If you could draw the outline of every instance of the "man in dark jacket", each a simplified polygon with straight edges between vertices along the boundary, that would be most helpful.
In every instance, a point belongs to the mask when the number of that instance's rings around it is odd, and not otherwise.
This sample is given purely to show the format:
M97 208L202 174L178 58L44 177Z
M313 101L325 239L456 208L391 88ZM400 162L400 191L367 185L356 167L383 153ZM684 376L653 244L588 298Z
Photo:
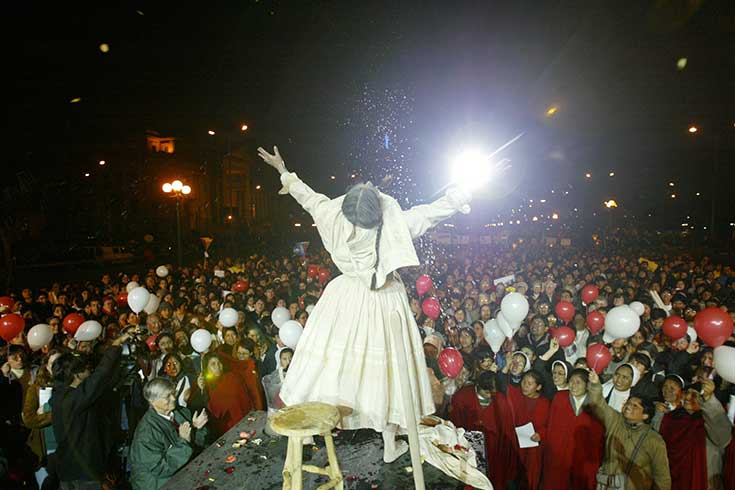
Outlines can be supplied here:
M208 433L206 427L208 416L204 409L193 415L186 407L177 407L176 400L175 387L168 379L156 378L147 383L144 389L144 396L151 406L137 427L131 446L130 461L132 466L131 481L133 490L158 490L180 469L188 463L194 453L194 448L203 449Z
M116 428L111 427L107 412L110 406L102 400L111 386L110 379L114 379L119 371L121 352L121 345L129 339L130 334L126 333L114 341L104 353L98 366L92 373L86 359L76 354L65 354L58 358L53 366L55 383L52 397L53 429L58 444L56 453L59 477L62 490L76 490L99 489L104 479L114 444L113 437Z

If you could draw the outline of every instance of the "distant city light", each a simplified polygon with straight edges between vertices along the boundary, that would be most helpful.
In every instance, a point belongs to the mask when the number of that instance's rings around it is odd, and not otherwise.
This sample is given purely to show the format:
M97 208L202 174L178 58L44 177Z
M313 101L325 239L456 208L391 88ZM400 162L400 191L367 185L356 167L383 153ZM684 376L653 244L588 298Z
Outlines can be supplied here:
M329 177L332 179L330 180L335 180L336 178L337 177L333 175Z
M104 166L106 163L106 161L104 160L100 160L99 163L100 166Z
M614 171L610 171L612 172L609 172L609 177L613 177L615 176L615 172Z
M228 215L227 218L228 220L232 220L233 218L233 216L232 215Z
M294 227L301 227L301 223L294 223Z
M89 174L88 172L84 174L85 177L89 177L90 176L90 172Z
M559 218L559 217L558 213L553 213L551 217L554 220L558 220Z
M110 49L108 44L104 43L103 43L99 45L99 49L102 53L106 53L109 52Z
M354 178L352 179L356 178L356 174L351 174L351 178Z
M700 196L701 194L702 193L698 192L697 191L696 196Z
M520 220L516 220L516 224L519 225L520 224Z
M604 203L605 207L610 208L614 208L618 207L618 205L616 201L612 199L609 200L605 202Z
M591 172L590 174L589 172L585 174L585 177L589 179L590 178L592 177Z
M537 216L533 216L532 219L533 222L537 222L538 221L538 217Z
M241 131L247 131L248 129L248 125L244 124L241 127Z
M70 103L79 103L82 99L79 97L75 97L70 100Z
M670 187L674 187L675 185L675 183L673 182L669 182L668 184Z
M546 112L546 116L549 117L553 116L558 110L558 107L556 106L552 106L548 108Z
M673 199L677 197L675 193L673 193L669 196Z
M215 131L211 130L209 130L208 133L209 135L213 135L212 136L216 134Z
M261 185L256 185L255 189L258 190L262 189L261 188Z
M542 199L541 198L540 203L546 203L546 199Z
M694 125L693 125L688 128L688 132L694 134L692 133L696 133L698 131L698 127Z
M678 70L683 70L686 66L688 61L687 58L683 57L679 59L678 60L676 65Z

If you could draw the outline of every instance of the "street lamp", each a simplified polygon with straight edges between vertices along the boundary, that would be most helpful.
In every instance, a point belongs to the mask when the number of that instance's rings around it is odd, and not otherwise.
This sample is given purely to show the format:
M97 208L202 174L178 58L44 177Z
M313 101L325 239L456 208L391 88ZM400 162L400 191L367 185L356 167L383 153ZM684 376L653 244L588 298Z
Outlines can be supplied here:
M182 242L181 235L180 212L180 202L182 197L190 194L192 189L189 185L184 184L182 181L177 179L170 183L167 182L163 184L162 188L163 192L176 199L176 223L177 245L177 259L178 267L182 268Z

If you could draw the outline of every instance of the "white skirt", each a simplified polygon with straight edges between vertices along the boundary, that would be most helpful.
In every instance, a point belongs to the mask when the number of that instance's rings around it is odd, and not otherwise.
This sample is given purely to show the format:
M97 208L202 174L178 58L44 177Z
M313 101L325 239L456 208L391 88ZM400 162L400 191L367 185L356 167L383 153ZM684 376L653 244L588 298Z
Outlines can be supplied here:
M397 355L408 352L408 373L416 420L435 411L420 334L409 306L404 286L400 280L391 280L376 292L366 288L357 278L340 275L330 282L309 317L288 371L280 396L285 404L292 405L309 401L316 401L353 408L352 414L342 419L342 429L371 428L381 432L389 422L406 428L406 415L401 391ZM396 310L402 319L405 350L393 344L393 335L389 335L389 314Z

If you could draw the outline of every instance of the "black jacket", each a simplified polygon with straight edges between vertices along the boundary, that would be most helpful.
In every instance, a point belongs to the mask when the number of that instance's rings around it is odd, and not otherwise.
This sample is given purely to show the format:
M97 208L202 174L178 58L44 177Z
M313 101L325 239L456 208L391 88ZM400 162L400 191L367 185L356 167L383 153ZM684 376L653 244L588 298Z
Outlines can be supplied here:
M58 463L58 473L61 481L85 480L90 481L103 481L114 444L114 436L118 428L113 426L108 414L111 405L102 399L112 386L111 380L116 379L120 367L121 347L109 347L103 355L99 364L91 375L76 388L59 383L54 386L52 401L53 428L58 445L56 455Z

